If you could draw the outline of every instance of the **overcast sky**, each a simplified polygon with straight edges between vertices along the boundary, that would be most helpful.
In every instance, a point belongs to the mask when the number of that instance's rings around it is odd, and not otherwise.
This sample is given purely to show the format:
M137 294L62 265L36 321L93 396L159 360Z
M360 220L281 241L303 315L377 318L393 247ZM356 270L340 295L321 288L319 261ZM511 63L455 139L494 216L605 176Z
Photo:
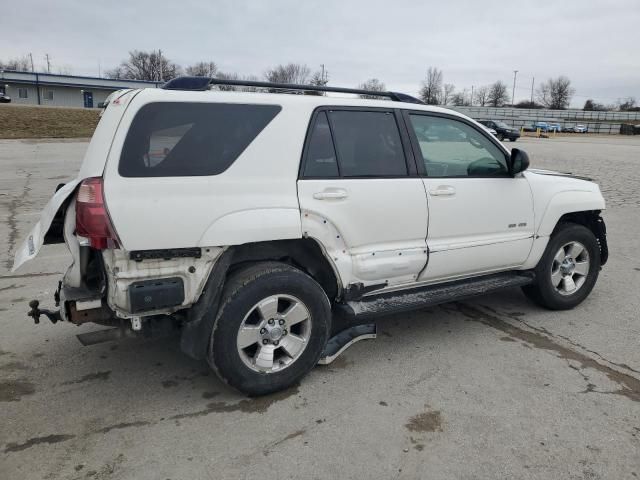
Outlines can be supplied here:
M44 53L50 54L53 72L67 66L74 75L97 75L99 63L103 71L117 65L133 49L161 49L171 60L184 66L202 60L214 60L222 70L261 76L271 64L301 62L316 70L324 62L333 85L353 86L373 76L383 81L389 89L415 94L429 65L443 69L445 83L454 83L459 90L503 80L512 90L513 70L518 70L516 100L529 99L533 76L537 82L560 75L568 75L577 91L572 104L581 106L588 96L606 104L624 96L640 96L640 0L568 0L534 1L485 0L407 1L290 0L252 1L234 0L126 1L23 0L3 9L0 19L0 58L7 59L32 52L36 65L45 66Z

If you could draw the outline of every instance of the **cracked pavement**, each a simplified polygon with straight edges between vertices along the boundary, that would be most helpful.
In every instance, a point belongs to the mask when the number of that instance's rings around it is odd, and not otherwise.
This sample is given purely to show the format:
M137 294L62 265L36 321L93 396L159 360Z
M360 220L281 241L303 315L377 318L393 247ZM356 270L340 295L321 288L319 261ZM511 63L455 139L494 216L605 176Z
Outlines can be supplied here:
M413 479L420 478L619 479L640 477L640 253L640 138L587 135L552 139L522 139L514 145L529 152L533 166L585 174L599 182L609 206L604 215L608 228L611 255L590 298L571 312L549 312L530 304L517 289L380 320L377 340L358 342L329 367L317 367L298 387L267 397L248 399L226 388L205 365L181 355L176 341L131 339L83 347L75 336L102 327L42 324L35 326L26 315L28 300L38 298L43 306L50 306L57 281L70 259L64 246L46 246L38 260L10 274L11 252L30 227L59 182L74 176L87 144L83 141L0 141L0 236L6 240L0 256L0 469L1 479L145 479L330 478Z

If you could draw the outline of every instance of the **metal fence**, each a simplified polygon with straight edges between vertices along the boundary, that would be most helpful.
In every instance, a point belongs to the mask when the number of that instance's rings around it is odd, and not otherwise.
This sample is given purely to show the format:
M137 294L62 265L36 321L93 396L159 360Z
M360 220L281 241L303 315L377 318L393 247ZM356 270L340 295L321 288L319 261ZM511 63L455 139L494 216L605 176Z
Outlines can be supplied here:
M563 128L571 128L578 124L585 125L590 133L619 134L622 124L631 123L640 123L640 112L589 111L575 109L561 110L539 109L522 109L507 107L452 106L448 107L477 120L499 120L518 128L530 126L537 121L559 123Z

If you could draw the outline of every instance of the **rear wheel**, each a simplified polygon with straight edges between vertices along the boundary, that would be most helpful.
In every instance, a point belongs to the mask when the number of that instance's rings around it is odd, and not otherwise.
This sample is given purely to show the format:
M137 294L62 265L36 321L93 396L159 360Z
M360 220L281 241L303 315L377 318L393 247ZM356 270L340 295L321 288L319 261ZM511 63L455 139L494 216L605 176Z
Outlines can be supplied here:
M600 268L600 252L596 237L591 230L581 225L570 223L566 223L559 226L552 236L546 250L535 269L536 279L534 284L523 287L524 293L532 300L543 307L555 310L571 309L580 303L589 295L597 280Z
M233 387L249 395L263 395L284 389L296 383L316 365L328 339L331 317L330 305L326 294L317 282L303 272L288 265L274 262L256 264L236 272L227 280L210 341L208 361L220 378Z

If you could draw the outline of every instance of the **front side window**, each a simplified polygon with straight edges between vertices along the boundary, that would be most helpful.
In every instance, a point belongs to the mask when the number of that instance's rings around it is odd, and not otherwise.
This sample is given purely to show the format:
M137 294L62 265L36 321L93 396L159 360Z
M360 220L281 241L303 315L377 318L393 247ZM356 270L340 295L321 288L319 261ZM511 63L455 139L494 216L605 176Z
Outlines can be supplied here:
M381 111L329 111L329 118L336 148L341 177L394 177L407 175L407 168L399 130L393 113Z
M163 102L148 104L142 107L133 120L126 137L119 162L119 174L124 177L156 177L216 175L229 168L241 154L279 112L282 107L273 105L223 104L207 103L177 103Z
M463 177L486 176L508 176L508 169L505 154L498 146L476 129L464 122L449 118L416 114L409 114L410 121L417 140L419 144L427 176L432 177Z

